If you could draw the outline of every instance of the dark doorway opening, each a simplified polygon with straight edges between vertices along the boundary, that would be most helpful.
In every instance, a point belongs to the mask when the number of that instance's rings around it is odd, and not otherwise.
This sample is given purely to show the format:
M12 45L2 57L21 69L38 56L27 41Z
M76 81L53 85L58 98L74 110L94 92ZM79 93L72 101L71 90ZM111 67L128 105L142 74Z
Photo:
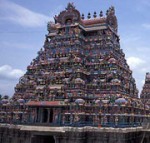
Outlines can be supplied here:
M48 110L47 109L43 109L43 123L46 123L48 119Z
M54 122L53 121L53 109L51 109L50 112L50 123Z
M36 118L36 122L40 121L39 120L39 108L37 108L36 113L37 114Z
M46 136L42 135L44 136L40 135L35 135L37 136L32 137L31 143L55 143L55 140L53 136L48 136L44 135Z
M85 120L86 124L90 124L89 125L93 123L93 121L92 116L85 116Z

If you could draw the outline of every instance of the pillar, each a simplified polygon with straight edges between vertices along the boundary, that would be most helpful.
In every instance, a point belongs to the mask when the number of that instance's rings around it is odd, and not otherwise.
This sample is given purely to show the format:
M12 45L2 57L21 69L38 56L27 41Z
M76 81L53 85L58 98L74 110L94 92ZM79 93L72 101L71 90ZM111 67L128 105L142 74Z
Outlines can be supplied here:
M47 123L49 123L50 119L50 109L48 107L47 111L48 109L48 116Z
M43 109L41 107L40 112L40 123L42 123L43 115L42 117L43 113Z

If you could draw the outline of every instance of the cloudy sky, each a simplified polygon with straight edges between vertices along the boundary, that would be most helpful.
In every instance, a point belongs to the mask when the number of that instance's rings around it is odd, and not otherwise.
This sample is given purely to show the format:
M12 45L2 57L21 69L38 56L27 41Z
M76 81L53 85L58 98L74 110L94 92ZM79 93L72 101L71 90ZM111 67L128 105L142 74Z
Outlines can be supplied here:
M20 77L25 73L27 67L30 63L37 55L37 53L44 43L45 35L47 32L46 28L47 22L53 20L53 16L58 13L65 8L67 4L71 0L5 0L0 0L0 94L6 94L12 96L14 92L14 88ZM86 16L88 12L93 13L95 10L98 14L102 9L105 13L110 6L115 6L119 27L119 31L121 46L126 56L128 63L133 71L133 75L136 80L137 86L140 92L145 78L145 73L150 71L150 19L149 8L150 10L150 0L90 0L86 1L72 0L78 10Z

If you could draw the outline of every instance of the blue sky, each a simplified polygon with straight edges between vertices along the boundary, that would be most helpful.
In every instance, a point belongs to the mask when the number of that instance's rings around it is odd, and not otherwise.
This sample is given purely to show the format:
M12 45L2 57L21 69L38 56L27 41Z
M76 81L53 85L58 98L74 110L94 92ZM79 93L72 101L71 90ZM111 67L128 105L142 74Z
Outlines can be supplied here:
M14 92L14 88L19 79L25 72L27 67L30 63L37 55L37 53L44 43L45 38L45 34L47 34L46 26L48 21L53 20L53 16L58 13L65 8L68 2L73 2L78 10L86 16L89 11L92 15L95 10L98 14L102 9L104 13L111 5L115 6L116 11L116 15L118 19L119 31L121 47L125 54L128 62L132 71L133 71L133 75L136 81L137 86L140 92L145 78L145 73L150 71L150 19L149 8L150 10L150 0L91 0L87 1L71 0L73 1L65 0L4 0L0 0L0 94L6 94L12 96Z

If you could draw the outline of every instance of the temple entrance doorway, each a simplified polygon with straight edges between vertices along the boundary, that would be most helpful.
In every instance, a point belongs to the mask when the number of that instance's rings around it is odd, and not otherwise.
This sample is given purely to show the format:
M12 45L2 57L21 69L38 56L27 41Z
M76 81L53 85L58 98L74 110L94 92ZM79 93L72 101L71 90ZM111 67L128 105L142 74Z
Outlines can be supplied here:
M43 135L35 135L33 138L32 136L31 143L55 143L55 140L53 136Z

